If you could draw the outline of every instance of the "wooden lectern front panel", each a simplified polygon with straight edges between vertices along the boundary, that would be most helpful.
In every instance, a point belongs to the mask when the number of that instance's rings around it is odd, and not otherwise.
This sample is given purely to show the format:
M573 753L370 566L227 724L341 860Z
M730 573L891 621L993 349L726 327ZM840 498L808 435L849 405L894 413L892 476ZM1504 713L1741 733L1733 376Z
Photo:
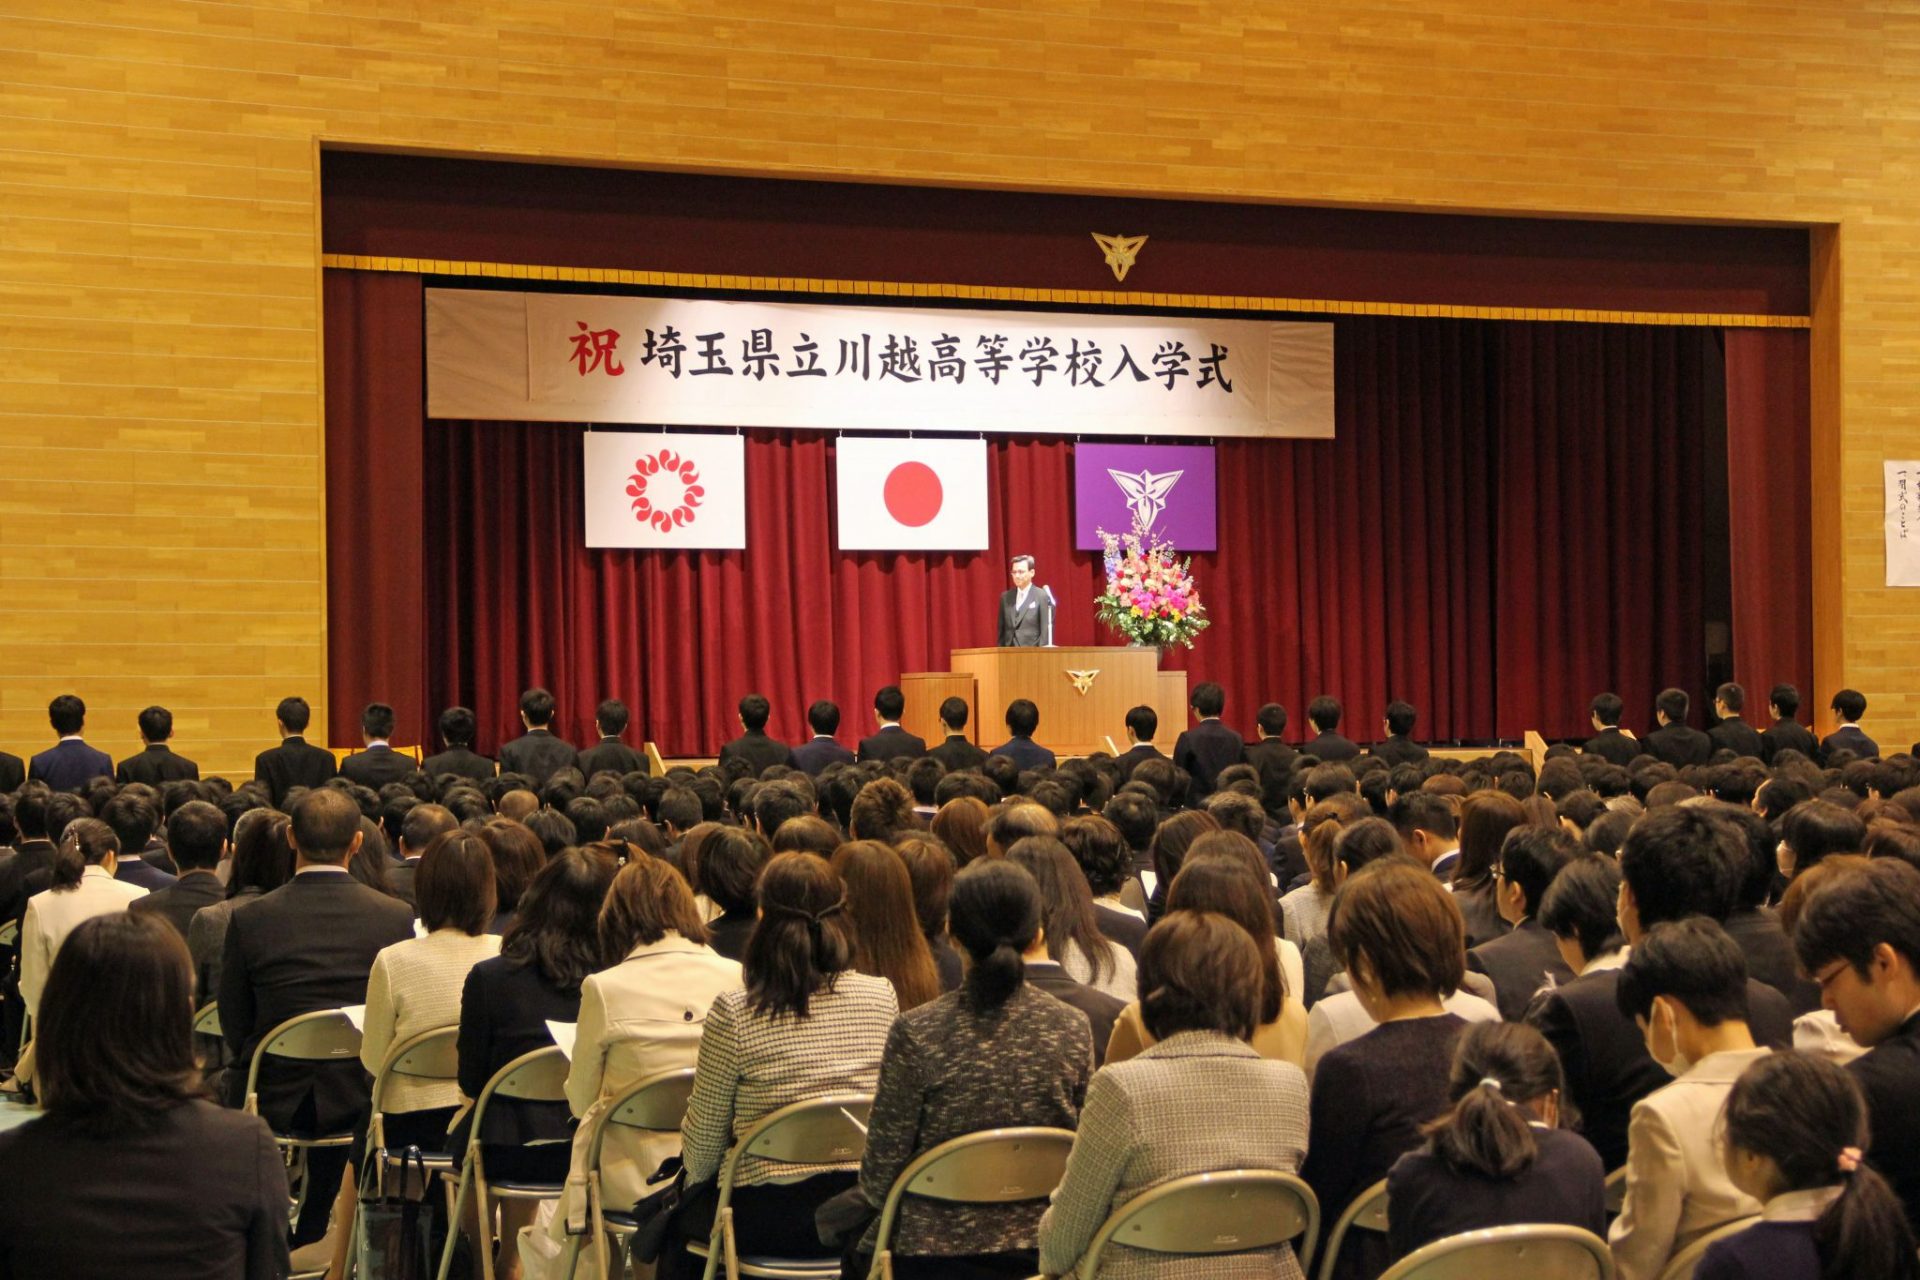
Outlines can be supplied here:
M1078 756L1106 750L1108 737L1124 745L1126 711L1136 705L1161 706L1162 692L1157 649L1122 646L957 649L952 652L951 668L972 678L976 694L972 741L990 750L1010 737L1004 722L1006 708L1015 699L1030 698L1040 710L1035 740L1061 756Z

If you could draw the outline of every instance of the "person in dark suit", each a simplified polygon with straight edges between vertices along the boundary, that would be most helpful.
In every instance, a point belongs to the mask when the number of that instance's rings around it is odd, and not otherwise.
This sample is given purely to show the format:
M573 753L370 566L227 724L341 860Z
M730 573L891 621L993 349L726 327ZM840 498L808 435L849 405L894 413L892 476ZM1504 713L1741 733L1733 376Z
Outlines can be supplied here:
M334 755L324 748L308 744L302 736L310 721L310 708L305 699L296 696L283 699L276 708L276 725L282 740L280 746L258 753L254 768L254 777L267 785L274 807L282 807L289 791L296 787L318 788L338 774Z
M519 714L526 731L522 736L503 744L500 750L500 772L519 773L532 779L536 787L543 786L552 775L578 764L578 755L572 746L552 733L550 727L556 708L555 698L548 690L536 687L523 692L519 704Z
M808 741L793 749L793 765L811 777L817 778L829 765L837 763L850 764L856 761L855 753L838 743L835 737L840 723L841 713L836 703L823 699L814 701L808 708L807 717L813 735Z
M1714 750L1727 749L1742 757L1762 758L1764 750L1760 733L1740 717L1744 703L1744 688L1738 684L1729 682L1719 686L1715 693L1714 709L1718 722L1707 731Z
M1495 871L1495 900L1500 916L1514 926L1511 931L1471 949L1467 954L1468 968L1487 975L1494 982L1497 1005L1504 1020L1518 1022L1541 987L1570 981L1574 975L1561 956L1554 937L1537 918L1540 904L1555 875L1580 854L1578 842L1563 829L1522 826L1507 833Z
M1867 704L1865 696L1853 689L1843 689L1834 695L1830 707L1839 719L1840 727L1819 742L1819 761L1824 766L1828 766L1835 752L1841 750L1851 751L1857 759L1879 758L1879 746L1861 730L1857 722L1863 717Z
M747 777L758 778L764 770L775 765L792 766L793 752L787 745L768 736L765 727L771 712L771 703L761 694L747 694L738 703L738 714L744 731L742 736L724 745L719 754L719 764L724 769L735 759L747 766Z
M995 748L988 754L1008 757L1015 762L1021 770L1056 767L1056 755L1050 750L1035 743L1032 736L1038 727L1039 715L1037 706L1030 699L1017 699L1008 705L1005 715L1005 723L1012 736L1009 741Z
M249 1063L261 1038L276 1025L300 1013L364 1004L373 961L382 948L414 937L412 913L406 904L359 883L346 868L363 844L360 812L350 796L336 789L312 789L293 804L289 833L297 857L293 880L234 909L224 943L219 996L222 1030L238 1064ZM258 1082L259 1114L278 1132L326 1135L350 1132L366 1119L371 1083L358 1060L298 1065L270 1060L263 1064ZM320 1239L348 1156L345 1148L317 1148L309 1154L309 1176L317 1193L309 1195L292 1237L295 1246Z
M1781 750L1796 750L1812 760L1817 756L1818 744L1812 733L1797 721L1796 716L1801 699L1796 687L1789 684L1778 684L1770 692L1770 711L1774 718L1773 724L1761 733L1763 759L1770 764Z
M10 794L18 790L26 779L26 764L20 757L0 750L0 793Z
M122 791L104 805L99 816L115 833L121 852L116 861L114 879L152 891L175 884L175 877L146 859L149 852L164 853L152 840L161 823L160 811L138 791Z
M879 727L874 734L860 741L857 756L858 761L885 760L904 757L917 758L927 753L925 740L906 731L897 723L904 712L904 696L898 686L888 685L876 692L873 707Z
M1041 936L1024 952L1025 978L1035 988L1080 1011L1086 1018L1091 1030L1095 1068L1103 1065L1107 1044L1111 1037L1114 1023L1126 1006L1120 999L1073 979L1061 964L1048 956L1045 940Z
M159 706L148 706L137 717L138 728L144 747L143 751L120 762L115 769L115 781L121 785L136 782L158 787L169 781L199 779L199 766L193 761L173 753L168 744L174 727L171 711Z
M1208 681L1195 687L1190 698L1190 706L1197 719L1194 727L1181 733L1176 740L1171 757L1175 766L1187 771L1191 779L1188 795L1190 803L1197 804L1216 789L1218 772L1245 759L1245 740L1219 720L1225 705L1225 694L1221 685Z
M415 880L419 863L428 845L438 835L457 829L459 822L453 813L442 805L422 803L410 807L401 821L397 852L399 861L387 870L388 889L418 913Z
M1255 724L1257 739L1245 745L1245 760L1259 772L1263 808L1283 827L1289 823L1286 801L1287 785L1299 753L1282 738L1288 722L1288 712L1282 704L1270 702L1262 706L1256 714Z
M1625 706L1623 701L1616 693L1607 692L1594 696L1590 704L1590 720L1596 735L1586 741L1582 748L1583 753L1597 755L1615 765L1624 766L1643 753L1642 743L1618 726Z
M1417 710L1404 700L1391 701L1386 709L1383 725L1388 736L1373 747L1370 754L1392 766L1423 763L1430 757L1428 749L1412 741L1410 736L1417 719Z
M28 769L28 778L42 781L55 791L74 791L93 777L111 777L114 773L112 758L86 744L81 738L86 711L84 701L73 695L61 695L52 700L48 709L49 722L60 739L55 746L33 756Z
M473 712L466 707L451 707L442 712L438 723L439 733L447 749L426 759L421 766L423 772L436 779L445 774L451 774L478 782L483 782L495 776L497 771L493 761L472 751L478 725Z
M363 709L361 720L364 749L348 755L339 767L339 774L358 784L376 792L387 783L399 781L418 769L413 759L392 749L389 741L395 728L396 716L391 705L375 702Z
M1777 875L1780 834L1773 823L1748 806L1732 804L1713 807L1744 833L1747 857L1741 866L1742 878L1733 908L1721 924L1743 953L1750 977L1781 992L1796 1018L1820 1009L1820 988L1801 973L1791 943L1776 912L1764 906ZM1857 839L1847 847L1857 847Z
M1655 699L1657 728L1647 735L1643 746L1647 753L1678 768L1687 765L1708 763L1712 756L1713 744L1706 734L1692 728L1686 723L1691 701L1685 692L1676 688L1669 688L1662 691Z
M1012 588L1002 594L1000 602L997 645L1004 647L1038 647L1052 644L1053 602L1046 588L1033 586L1035 559L1030 555L1018 555L1011 560Z
M1115 758L1115 764L1119 770L1121 782L1129 781L1135 768L1148 759L1168 759L1154 744L1158 726L1157 712L1151 707L1143 704L1129 709L1125 717L1125 730L1129 748Z
M219 878L218 865L228 849L226 817L216 806L196 799L181 806L166 820L167 844L179 873L178 879L134 901L128 910L156 913L173 925L185 941L194 912L226 898L226 887Z
M1344 762L1358 757L1361 753L1357 744L1337 732L1343 713L1341 704L1329 695L1319 695L1310 702L1307 711L1309 721L1318 733L1302 747L1303 754L1314 755L1324 763Z
M622 736L630 724L630 712L625 702L615 699L602 700L596 710L596 726L601 738L595 745L579 753L577 766L588 780L604 770L621 774L650 772L643 754L625 743Z
M941 763L948 772L979 767L988 756L988 752L969 741L964 732L970 713L968 701L955 695L944 700L939 710L939 717L946 736L940 744L930 749L927 754Z

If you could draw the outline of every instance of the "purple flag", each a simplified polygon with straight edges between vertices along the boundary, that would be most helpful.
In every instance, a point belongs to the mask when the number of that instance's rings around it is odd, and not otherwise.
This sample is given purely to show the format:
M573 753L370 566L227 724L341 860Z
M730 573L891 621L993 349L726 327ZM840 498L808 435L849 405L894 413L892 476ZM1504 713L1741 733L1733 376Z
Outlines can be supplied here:
M1075 446L1076 502L1076 548L1084 550L1101 550L1098 529L1121 535L1131 530L1136 513L1150 532L1168 540L1178 552L1217 550L1215 466L1215 449L1211 446L1170 446L1079 443Z

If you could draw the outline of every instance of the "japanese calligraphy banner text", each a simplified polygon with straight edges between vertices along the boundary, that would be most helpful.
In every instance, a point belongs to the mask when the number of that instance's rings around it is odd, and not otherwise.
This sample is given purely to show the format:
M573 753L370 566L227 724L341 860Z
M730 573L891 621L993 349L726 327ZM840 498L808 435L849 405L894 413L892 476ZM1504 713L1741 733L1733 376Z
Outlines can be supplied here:
M1333 433L1333 340L1331 324L1203 318L994 311L466 290L427 290L428 413L429 417L858 430L920 430L1095 435L1332 437Z

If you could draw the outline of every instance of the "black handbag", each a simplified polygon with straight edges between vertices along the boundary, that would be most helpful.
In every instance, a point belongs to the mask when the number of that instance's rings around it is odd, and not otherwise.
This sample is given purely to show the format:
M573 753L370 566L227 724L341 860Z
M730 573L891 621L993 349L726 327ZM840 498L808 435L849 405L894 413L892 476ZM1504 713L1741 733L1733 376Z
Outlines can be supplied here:
M636 1227L628 1245L633 1262L653 1264L662 1253L677 1214L687 1196L687 1178L681 1156L667 1157L648 1179L648 1192L635 1202L632 1213Z
M359 1182L364 1194L358 1206L362 1226L356 1247L356 1273L365 1280L426 1280L436 1274L431 1238L430 1212L424 1200L429 1177L420 1147L408 1146L399 1161L393 1186L389 1189L384 1178L386 1151L370 1151ZM408 1192L418 1188L421 1198L412 1198Z

